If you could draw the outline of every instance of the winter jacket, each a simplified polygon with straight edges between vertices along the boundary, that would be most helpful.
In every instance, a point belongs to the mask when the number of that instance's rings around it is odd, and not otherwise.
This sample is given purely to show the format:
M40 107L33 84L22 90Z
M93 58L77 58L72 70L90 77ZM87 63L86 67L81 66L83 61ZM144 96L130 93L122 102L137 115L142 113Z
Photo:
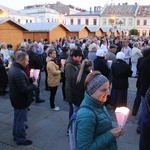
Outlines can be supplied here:
M100 71L102 74L103 75L107 77L109 80L110 69L109 69L107 64L104 58L105 57L101 57L97 56L97 57L94 61L94 70Z
M47 78L48 86L53 87L58 86L60 82L61 72L59 69L59 66L52 60L53 59L48 56L46 59L47 65L47 69L48 77Z
M32 69L42 69L43 65L42 66L42 62L37 54L30 50L27 52L29 56L29 68Z
M93 112L88 109L84 108L79 109L79 110L77 113L76 126L77 124L77 142L78 150L117 150L117 143L115 138L111 132L109 131L113 128L112 125L110 117L106 108L102 103L88 95L86 92L85 95L83 102L82 101L81 106L83 105L87 105L92 108L95 112L98 118L98 123L96 126L96 118Z
M84 82L86 77L90 72L91 71L85 70L84 69L80 82L78 83L76 83L77 77L79 73L79 70L77 70L74 74L72 78L71 86L72 98L72 103L79 107L84 98L84 91L85 93Z
M9 70L9 72L8 76L9 80L10 98L12 106L17 109L23 109L29 107L29 106L31 103L33 99L32 98L33 94L32 96L32 91L36 88L35 85L31 84L30 85L29 79L24 71L24 69L22 65L16 62L14 62Z
M65 85L66 83L65 87L66 99L64 99L68 102L72 102L71 86L71 83L73 75L77 69L78 71L80 67L80 65L76 64L72 59L71 57L68 57L67 61L66 59L65 70L65 82L66 80Z
M150 56L147 57L143 60L142 61L139 67L140 79L140 94L145 97L146 92L150 84Z
M111 67L112 83L112 88L117 89L124 90L128 88L128 77L131 77L132 73L132 71L130 67L125 61L118 59L114 64L113 62Z
M138 59L143 56L140 49L139 49L135 47L133 49L132 47L131 56L131 62L137 63Z

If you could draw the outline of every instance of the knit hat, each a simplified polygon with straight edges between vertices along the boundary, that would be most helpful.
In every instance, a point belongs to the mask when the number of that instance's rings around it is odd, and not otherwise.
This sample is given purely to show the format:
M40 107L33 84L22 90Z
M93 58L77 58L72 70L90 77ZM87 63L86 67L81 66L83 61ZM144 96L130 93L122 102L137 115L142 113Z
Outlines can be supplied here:
M124 60L125 56L126 55L122 52L118 52L116 56L116 59L119 59Z
M95 93L96 90L100 87L107 82L109 82L107 78L101 74L99 75L98 75L91 80L87 85L87 89L86 91L89 95L93 95L91 94Z

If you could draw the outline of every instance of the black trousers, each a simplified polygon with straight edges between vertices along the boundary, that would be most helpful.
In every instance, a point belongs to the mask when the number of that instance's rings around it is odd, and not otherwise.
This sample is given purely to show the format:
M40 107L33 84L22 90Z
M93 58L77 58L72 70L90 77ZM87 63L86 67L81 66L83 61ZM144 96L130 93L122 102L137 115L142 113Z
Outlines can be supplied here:
M141 102L141 97L139 89L137 89L136 98L135 98L132 110L132 114L134 117L137 113Z
M54 86L56 87L50 87L50 106L52 109L55 108L55 103L54 105L55 97L57 90L58 86Z

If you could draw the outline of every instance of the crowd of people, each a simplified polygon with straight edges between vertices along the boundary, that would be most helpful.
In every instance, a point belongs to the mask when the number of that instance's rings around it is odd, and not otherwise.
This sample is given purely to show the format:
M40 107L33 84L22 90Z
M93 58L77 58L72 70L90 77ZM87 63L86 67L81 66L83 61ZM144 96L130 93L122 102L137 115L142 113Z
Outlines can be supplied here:
M93 114L82 108L77 114L77 141L78 149L90 149L89 146L94 149L117 149L116 138L123 134L124 129L117 128L113 128L107 110L107 105L111 105L115 111L115 109L122 106L127 107L128 88L129 84L128 77L137 78L137 94L134 103L132 113L134 117L137 113L141 102L137 132L138 133L145 137L149 130L148 128L143 128L143 119L145 107L147 107L145 101L145 95L150 83L150 71L149 67L150 53L150 37L127 36L109 37L106 35L101 37L87 37L80 39L76 37L72 38L68 37L58 39L51 43L50 43L45 39L41 39L38 41L31 41L30 39L26 39L19 45L17 50L13 50L13 45L4 43L5 42L0 43L0 95L4 95L8 93L7 88L9 85L9 92L11 104L14 108L13 137L18 145L28 145L32 144L32 141L26 139L25 127L25 123L27 119L27 112L28 108L32 102L41 103L45 101L40 96L40 88L41 72L45 72L45 90L50 93L49 99L50 105L50 109L54 111L59 111L60 107L55 105L55 97L58 87L62 82L62 99L68 103L69 107L69 121L74 112L75 113L81 105L88 105L96 112L101 129L99 127L95 129L96 125L93 119ZM30 76L31 69L39 69L40 71L38 79ZM142 145L150 145L143 140L140 140L140 149L142 150ZM105 121L104 118L108 118ZM86 123L87 129L85 126Z

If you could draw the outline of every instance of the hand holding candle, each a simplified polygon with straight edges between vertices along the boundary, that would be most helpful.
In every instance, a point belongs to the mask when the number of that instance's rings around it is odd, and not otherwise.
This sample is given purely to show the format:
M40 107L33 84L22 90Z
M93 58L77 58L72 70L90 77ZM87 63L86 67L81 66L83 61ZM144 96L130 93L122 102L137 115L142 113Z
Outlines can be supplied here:
M61 66L63 69L66 61L65 59L61 59Z
M33 74L34 70L35 69L31 69L30 72L30 77L34 77L34 72Z
M115 111L116 116L118 124L118 127L123 128L127 120L129 113L130 110L126 107L117 107Z

